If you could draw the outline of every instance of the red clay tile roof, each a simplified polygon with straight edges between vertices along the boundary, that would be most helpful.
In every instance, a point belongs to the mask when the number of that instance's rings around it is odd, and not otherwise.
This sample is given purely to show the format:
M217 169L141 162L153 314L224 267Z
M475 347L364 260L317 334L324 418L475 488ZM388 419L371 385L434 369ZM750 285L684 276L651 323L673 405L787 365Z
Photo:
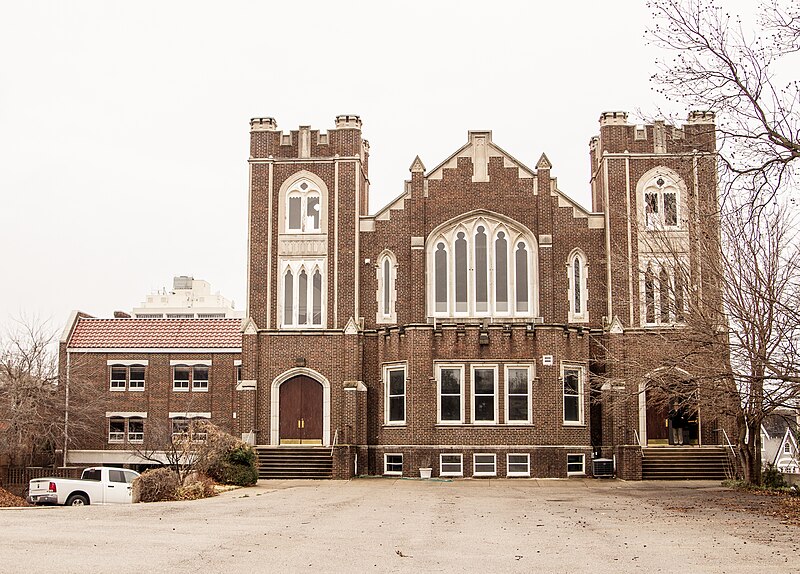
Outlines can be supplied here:
M125 318L102 319L94 318L80 318L69 341L69 348L94 349L153 349L160 348L177 349L181 348L204 349L241 348L242 342L241 328L243 319L147 319Z

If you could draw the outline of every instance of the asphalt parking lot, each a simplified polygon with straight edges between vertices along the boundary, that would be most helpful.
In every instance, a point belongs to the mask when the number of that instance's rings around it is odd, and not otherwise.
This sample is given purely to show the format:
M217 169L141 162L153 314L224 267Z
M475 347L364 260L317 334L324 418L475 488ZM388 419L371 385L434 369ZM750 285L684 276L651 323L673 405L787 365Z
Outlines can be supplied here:
M746 511L722 502L736 495L712 482L626 482L610 480L464 480L448 482L374 478L348 481L262 481L255 487L228 492L214 498L199 501L98 507L0 509L0 572L245 572L578 572L717 572L800 572L799 529L771 516Z

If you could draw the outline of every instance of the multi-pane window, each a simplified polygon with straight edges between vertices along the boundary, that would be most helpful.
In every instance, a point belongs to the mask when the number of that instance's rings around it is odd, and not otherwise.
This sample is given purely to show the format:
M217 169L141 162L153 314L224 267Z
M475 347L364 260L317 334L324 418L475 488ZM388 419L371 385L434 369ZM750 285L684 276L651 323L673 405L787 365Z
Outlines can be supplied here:
M459 453L457 454L440 454L440 476L463 476L463 455Z
M201 418L176 417L171 419L172 431L172 438L173 442L181 440L188 439L194 442L206 440L207 434L202 422L207 419Z
M473 409L472 407L473 422L478 423L493 423L497 422L497 402L496 397L497 391L496 380L497 371L496 367L479 367L475 366L472 371Z
M439 366L439 373L438 381L439 391L439 422L444 423L459 423L463 422L463 367L459 366L452 367L446 366Z
M210 363L202 363L194 365L180 364L173 364L172 368L173 372L173 391L191 391L204 392L208 391L209 383Z
M178 391L188 391L190 386L191 370L190 366L180 365L173 366L173 390Z
M384 475L402 475L403 469L403 454L394 454L386 453L384 456Z
M140 418L130 418L128 421L128 443L142 443L144 439L144 420Z
M567 454L567 475L581 475L585 474L585 454Z
M530 455L526 453L509 453L507 456L507 476L512 477L525 477L530 476Z
M126 386L127 376L127 367L123 366L112 366L111 369L110 390L125 390Z
M128 388L132 391L139 391L144 390L145 384L145 367L140 365L133 365L129 367L129 379Z
M108 443L122 443L125 439L125 419L121 418L111 418L109 421L109 428Z
M510 366L506 368L506 421L510 423L530 423L531 419L530 406L530 385L531 375L530 367L526 366L514 367Z
M283 279L282 284L282 312L280 316L283 327L302 327L321 328L323 324L324 296L324 264L322 260L312 260L286 260L282 262Z
M197 365L193 367L192 380L192 389L196 391L207 391L209 383L209 367L206 365Z
M139 391L144 390L145 382L145 366L136 364L132 365L122 364L112 364L110 367L110 390L115 391L123 391L126 389L133 391Z
M685 321L685 312L686 296L685 289L684 268L681 262L666 263L656 260L646 262L645 269L641 276L641 316L643 325L669 325Z
M433 279L429 291L429 312L435 316L531 316L535 314L536 288L536 251L534 237L520 225L500 221L490 217L474 217L457 223L434 234L428 246L429 274Z
M384 374L386 397L386 420L387 424L405 424L406 420L406 388L405 367L401 366L394 367L390 366L385 368Z
M473 476L496 476L496 454L482 454L476 453L473 457Z
M583 406L582 402L583 386L583 367L578 366L562 365L562 371L563 393L563 416L564 424L583 424Z
M286 216L286 233L319 233L322 215L321 210L321 194L314 184L307 180L300 180L292 185L287 195Z
M679 188L672 178L665 175L655 175L644 187L643 198L644 222L647 229L679 228Z

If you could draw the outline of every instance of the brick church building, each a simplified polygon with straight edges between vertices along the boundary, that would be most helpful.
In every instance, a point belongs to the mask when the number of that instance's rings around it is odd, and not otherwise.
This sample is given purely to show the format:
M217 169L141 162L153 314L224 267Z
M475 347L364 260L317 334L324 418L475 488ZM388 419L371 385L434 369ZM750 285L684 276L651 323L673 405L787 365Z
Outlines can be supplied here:
M588 211L559 189L549 160L543 153L532 169L494 143L491 131L470 131L463 146L430 170L416 157L401 195L374 214L369 213L369 147L358 116L337 116L334 129L280 131L273 117L255 118L250 122L248 292L246 319L99 319L76 313L64 333L61 348L62 379L73 385L95 385L105 402L105 424L68 440L66 458L70 464L140 464L132 446L150 441L148 429L171 424L175 433L193 418L204 418L256 445L266 457L274 453L325 452L332 461L331 476L343 478L361 474L419 476L419 468L431 468L434 476L558 477L591 475L593 457L612 458L618 477L642 478L642 452L656 445L719 446L726 419L700 403L692 412L674 413L663 405L648 404L648 376L673 364L657 341L680 336L683 310L704 264L693 255L704 236L700 215L717 212L714 115L694 111L683 126L629 124L625 112L601 114L599 135L590 140L592 211ZM610 360L615 348L636 361ZM678 254L658 247L665 236ZM689 270L688 277L675 271L675 262Z

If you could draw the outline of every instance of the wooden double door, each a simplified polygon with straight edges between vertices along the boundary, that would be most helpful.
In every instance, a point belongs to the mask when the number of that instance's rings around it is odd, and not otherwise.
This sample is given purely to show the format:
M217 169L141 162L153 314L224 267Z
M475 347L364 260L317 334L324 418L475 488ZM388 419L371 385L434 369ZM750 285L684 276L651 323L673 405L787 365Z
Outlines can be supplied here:
M301 375L292 378L282 383L279 389L279 434L280 444L322 444L323 434L323 388L321 384L309 377Z

